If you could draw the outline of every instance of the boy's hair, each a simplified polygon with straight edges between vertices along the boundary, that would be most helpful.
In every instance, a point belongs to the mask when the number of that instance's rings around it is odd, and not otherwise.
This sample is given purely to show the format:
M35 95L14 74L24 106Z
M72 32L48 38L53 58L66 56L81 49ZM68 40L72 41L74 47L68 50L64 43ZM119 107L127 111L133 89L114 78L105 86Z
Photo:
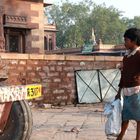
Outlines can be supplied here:
M131 28L127 30L126 30L124 34L124 37L126 37L130 39L130 40L135 42L136 44L136 45L140 46L140 29L136 28Z

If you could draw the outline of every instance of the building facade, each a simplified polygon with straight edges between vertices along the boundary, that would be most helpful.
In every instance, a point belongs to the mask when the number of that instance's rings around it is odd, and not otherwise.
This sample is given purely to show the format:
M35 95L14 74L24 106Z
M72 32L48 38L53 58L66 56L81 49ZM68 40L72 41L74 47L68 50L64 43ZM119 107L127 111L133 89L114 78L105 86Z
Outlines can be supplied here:
M2 0L0 3L1 23L2 21L4 32L4 37L5 39L4 44L4 49L6 52L21 53L43 53L47 50L55 49L56 43L55 43L56 38L55 33L56 35L56 28L55 24L49 24L44 18L44 7L49 6L51 5L43 2L45 1L41 0Z

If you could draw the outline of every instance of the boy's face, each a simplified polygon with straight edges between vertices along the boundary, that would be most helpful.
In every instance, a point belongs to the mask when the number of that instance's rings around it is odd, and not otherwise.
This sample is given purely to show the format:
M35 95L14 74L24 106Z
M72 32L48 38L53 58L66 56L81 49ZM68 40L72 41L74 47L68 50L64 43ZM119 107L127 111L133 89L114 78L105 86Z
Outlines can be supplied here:
M135 45L135 42L130 40L129 38L125 37L124 40L124 44L126 48L126 49L130 49L130 50L134 49Z

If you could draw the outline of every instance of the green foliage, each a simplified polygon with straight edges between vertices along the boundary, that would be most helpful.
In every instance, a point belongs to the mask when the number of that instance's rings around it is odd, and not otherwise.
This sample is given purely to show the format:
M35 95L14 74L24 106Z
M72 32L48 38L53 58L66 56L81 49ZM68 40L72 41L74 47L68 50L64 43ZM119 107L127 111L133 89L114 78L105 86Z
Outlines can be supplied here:
M123 33L125 29L124 27L124 23L121 21L120 16L120 12L116 9L112 7L106 8L107 7L103 4L104 5L99 5L95 6L90 16L90 18L92 26L93 27L95 28L96 37L97 39L101 39L103 42L104 43L111 43L115 44L120 43L122 39L120 38L122 35L122 31Z
M46 15L50 17L55 20L56 26L59 31L57 34L57 46L62 48L71 47L80 47L85 43L83 42L88 41L91 39L92 29L93 27L95 31L96 40L101 39L103 43L108 44L118 44L123 43L123 34L126 29L132 27L139 27L140 29L140 17L134 17L134 19L130 19L122 16L120 11L113 7L107 7L104 3L101 5L97 5L90 0L84 0L83 2L77 3L71 3L67 0L64 3L63 0L61 5L55 5L51 6L48 10L48 6L46 9Z
M140 16L135 16L133 22L134 27L140 28Z

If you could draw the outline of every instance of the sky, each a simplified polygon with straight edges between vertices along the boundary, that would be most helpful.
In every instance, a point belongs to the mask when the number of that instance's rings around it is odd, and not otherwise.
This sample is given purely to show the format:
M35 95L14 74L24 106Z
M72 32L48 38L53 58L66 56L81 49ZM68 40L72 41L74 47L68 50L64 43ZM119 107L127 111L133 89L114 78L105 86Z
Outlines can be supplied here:
M93 2L95 2L97 4L101 4L105 3L105 4L107 7L112 6L119 10L120 11L124 12L122 13L123 17L134 18L134 16L140 16L140 0L93 0ZM56 5L61 3L61 0L46 0L46 2L50 2L54 4L56 4ZM71 2L79 2L83 0L81 0L68 0Z

